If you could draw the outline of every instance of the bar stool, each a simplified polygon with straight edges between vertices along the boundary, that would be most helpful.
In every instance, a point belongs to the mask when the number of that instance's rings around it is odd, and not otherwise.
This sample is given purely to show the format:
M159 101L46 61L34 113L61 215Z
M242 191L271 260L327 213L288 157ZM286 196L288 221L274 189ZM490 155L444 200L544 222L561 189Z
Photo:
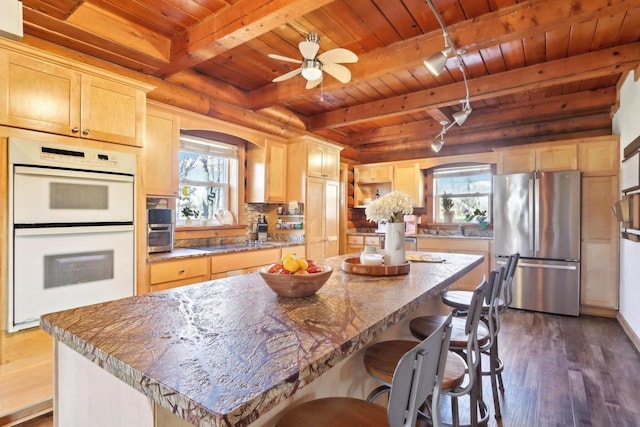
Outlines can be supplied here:
M451 315L449 318L438 327L434 334L420 342L416 342L399 360L395 366L389 399L389 404L386 410L382 406L359 399L345 397L325 398L310 401L297 406L287 412L277 422L276 427L368 427L379 426L402 427L415 427L420 406L432 395L434 401L439 402L441 378L443 374L447 351L451 334ZM440 427L439 412L436 411L433 426Z
M500 327L499 316L507 311L513 300L513 280L520 256L519 252L509 256L504 267L505 271L502 283L502 292L503 298L498 297L497 306L497 310L493 313L494 317L493 321L495 330L493 335L491 347L482 351L489 357L489 363L490 367L489 371L483 371L482 375L491 377L492 390L494 403L495 414L496 418L501 418L501 411L498 393L498 384L501 391L504 393L504 385L502 377L502 373L504 369L504 362L499 358L498 341ZM443 303L454 308L456 315L465 313L468 308L472 292L470 291L448 291L443 294L442 299ZM486 317L489 310L489 301L483 305L483 318L487 321Z
M452 413L454 425L459 425L457 398L462 395L469 394L471 401L471 418L477 423L477 414L479 409L482 416L480 422L488 421L488 413L478 391L477 368L480 357L480 343L488 343L489 333L486 327L480 325L480 318L482 303L489 286L488 281L484 280L474 291L473 301L466 319L453 317L452 322L452 331L449 350L465 347L466 352L448 352L442 387L442 394L452 396ZM372 401L382 394L389 391L392 378L388 375L405 348L415 345L415 341L401 340L393 340L376 343L368 347L364 355L364 364L367 371L380 385L369 394L368 400ZM442 322L450 318L451 314L447 317L443 316L428 316L432 322L431 333L438 330ZM426 408L432 415L439 412L437 401L425 401Z

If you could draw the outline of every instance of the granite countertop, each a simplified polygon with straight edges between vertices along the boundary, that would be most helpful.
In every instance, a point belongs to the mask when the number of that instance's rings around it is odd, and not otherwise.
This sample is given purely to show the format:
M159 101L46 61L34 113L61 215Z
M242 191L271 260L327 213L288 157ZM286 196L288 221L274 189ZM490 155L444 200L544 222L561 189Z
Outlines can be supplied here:
M475 255L446 254L446 263L413 263L408 275L377 277L348 274L340 270L341 261L349 256L334 257L326 261L335 269L332 276L316 295L300 299L278 298L266 285L258 273L216 280L45 315L40 326L54 337L178 416L195 425L227 426L248 424L346 357L362 347L383 331L412 312L432 295L440 291L479 264L483 258Z
M164 252L148 254L147 259L147 263L152 263L185 258L225 254L232 253L237 253L292 246L303 245L305 243L283 242L270 241L270 242L255 244L238 243L230 244L223 244L214 246L210 246L186 248L175 248L169 252Z

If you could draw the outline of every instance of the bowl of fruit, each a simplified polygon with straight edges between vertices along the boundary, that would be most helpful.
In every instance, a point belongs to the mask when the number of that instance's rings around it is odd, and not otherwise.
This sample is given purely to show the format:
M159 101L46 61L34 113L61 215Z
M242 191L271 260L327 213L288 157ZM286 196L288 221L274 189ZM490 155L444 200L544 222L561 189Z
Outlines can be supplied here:
M327 282L333 271L330 266L317 264L314 261L303 258L299 258L292 254L286 254L281 258L281 262L263 268L258 271L265 282L278 296L285 297L306 297L314 294Z

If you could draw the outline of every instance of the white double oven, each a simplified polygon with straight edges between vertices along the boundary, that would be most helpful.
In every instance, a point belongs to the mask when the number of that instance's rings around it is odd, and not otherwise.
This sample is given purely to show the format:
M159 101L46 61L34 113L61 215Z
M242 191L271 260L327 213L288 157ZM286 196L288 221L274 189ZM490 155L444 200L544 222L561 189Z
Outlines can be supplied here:
M44 143L17 138L9 138L9 266L8 331L12 332L38 325L40 316L48 313L130 296L134 294L135 272L134 201L135 155L89 148Z

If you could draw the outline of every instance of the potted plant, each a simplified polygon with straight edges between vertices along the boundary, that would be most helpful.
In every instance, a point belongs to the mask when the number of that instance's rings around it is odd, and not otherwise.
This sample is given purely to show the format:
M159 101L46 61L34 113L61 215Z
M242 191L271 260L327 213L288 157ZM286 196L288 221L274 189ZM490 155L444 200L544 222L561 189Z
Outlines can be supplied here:
M466 215L465 220L466 222L470 222L475 218L479 225L480 230L484 230L486 229L488 225L486 213L486 210L481 210L477 207L473 212Z
M445 192L441 197L441 205L443 210L445 222L449 222L449 223L453 222L453 218L454 212L452 211L454 203L450 195Z
M186 217L186 223L187 225L191 225L191 217L195 217L193 218L196 219L199 217L200 213L199 211L188 206L186 206L181 210L182 214Z

